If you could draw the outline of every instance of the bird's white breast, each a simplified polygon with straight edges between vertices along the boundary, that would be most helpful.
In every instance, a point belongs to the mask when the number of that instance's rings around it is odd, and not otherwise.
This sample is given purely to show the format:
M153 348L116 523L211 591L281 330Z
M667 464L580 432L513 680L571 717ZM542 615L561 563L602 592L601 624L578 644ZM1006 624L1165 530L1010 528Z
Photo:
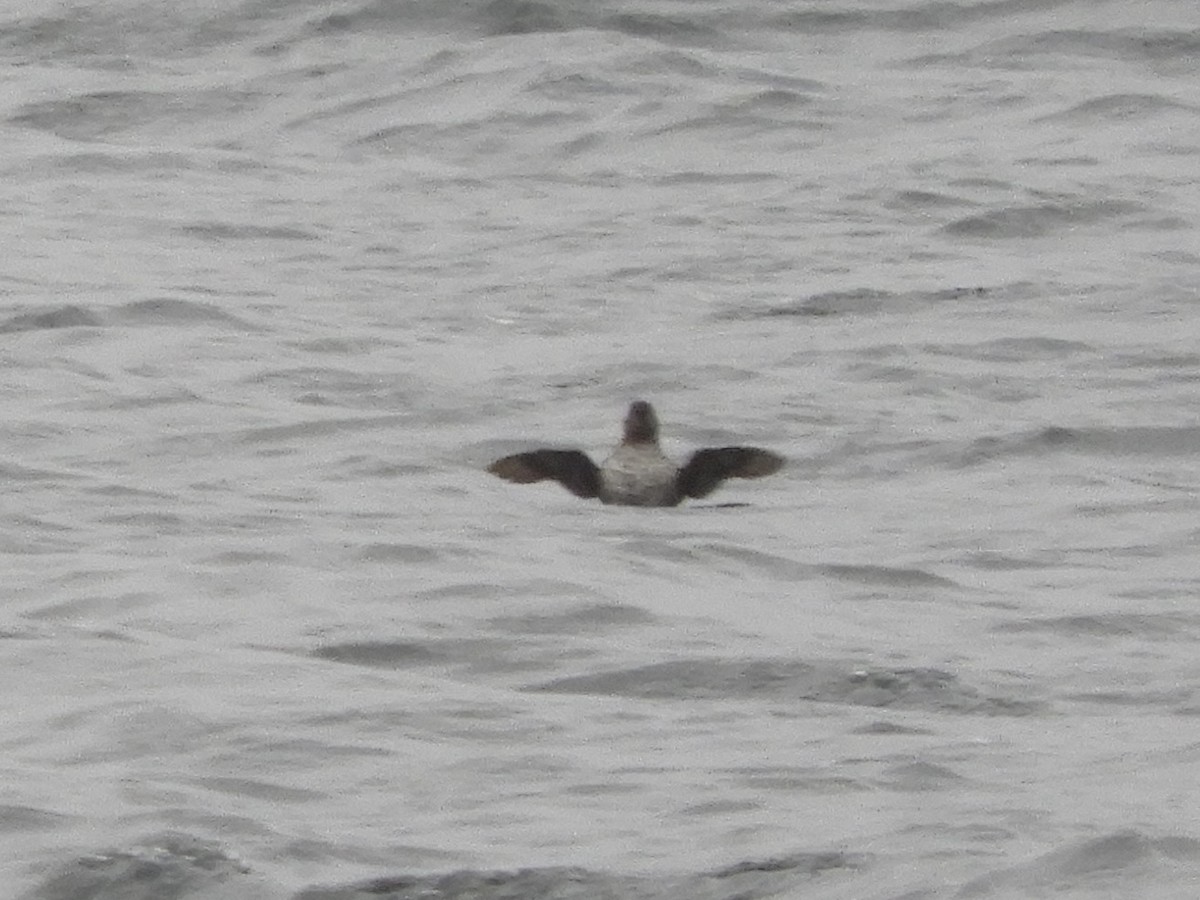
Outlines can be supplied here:
M660 449L652 444L629 444L619 446L605 461L601 468L601 486L600 499L606 503L647 506L675 505L678 501L675 484L678 469L675 463L663 455Z

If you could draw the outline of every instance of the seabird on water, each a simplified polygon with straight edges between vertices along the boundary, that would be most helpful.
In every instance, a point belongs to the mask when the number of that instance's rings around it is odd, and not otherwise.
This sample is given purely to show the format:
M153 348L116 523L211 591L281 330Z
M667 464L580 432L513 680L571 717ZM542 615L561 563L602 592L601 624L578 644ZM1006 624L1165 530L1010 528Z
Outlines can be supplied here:
M663 454L658 441L659 423L653 407L646 401L635 401L625 417L622 441L599 467L581 450L540 449L504 457L489 465L487 471L511 482L523 484L555 479L577 497L599 499L606 504L642 506L675 506L686 498L708 497L726 478L758 478L777 472L786 461L780 455L760 448L738 446L700 449L681 467Z

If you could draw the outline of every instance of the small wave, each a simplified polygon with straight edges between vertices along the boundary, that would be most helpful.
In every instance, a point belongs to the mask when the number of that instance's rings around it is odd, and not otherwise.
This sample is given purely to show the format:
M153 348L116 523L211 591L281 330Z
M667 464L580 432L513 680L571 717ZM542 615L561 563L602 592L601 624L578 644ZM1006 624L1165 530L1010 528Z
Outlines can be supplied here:
M1130 829L1077 843L1043 855L1019 866L994 871L966 882L954 896L960 898L1057 896L1068 897L1126 897L1156 895L1150 885L1156 870L1168 875L1173 883L1184 883L1188 878L1179 868L1190 871L1193 882L1200 873L1200 841L1189 838L1167 836L1156 838Z
M82 307L71 305L63 306L36 312L22 313L0 321L0 333L80 327L96 327L103 324L100 318Z
M132 175L140 178L155 173L173 174L192 169L213 167L227 164L224 160L213 162L213 157L192 151L147 150L140 148L122 148L98 149L72 153L65 153L36 157L26 162L25 170L52 177L60 177L63 172L73 175L92 175L109 174ZM229 161L229 166L236 165L236 161Z
M891 767L883 772L881 782L892 790L902 792L924 792L957 787L966 779L946 767L923 762L913 762Z
M960 682L954 674L934 669L862 669L850 662L807 663L793 660L757 660L691 659L557 679L527 688L532 691L591 694L656 699L759 700L775 702L801 701L959 713L1001 715L1028 715L1041 711L1039 702L981 695L979 691Z
M743 569L749 569L757 574L792 583L809 579L821 571L818 567L779 555L732 544L710 543L683 545L673 540L665 540L655 537L638 537L621 541L620 548L623 553L646 559L727 568L724 562L731 561L739 567L735 570L739 575ZM714 509L731 506L742 508L747 504L711 504L696 508Z
M308 229L289 226L267 226L256 224L224 222L198 222L175 226L179 233L189 236L214 241L243 240L280 240L291 241L295 240L314 241L321 239L319 235Z
M0 27L0 45L31 57L49 59L59 63L65 58L83 59L90 67L114 70L129 69L134 58L171 56L175 61L184 55L198 54L215 47L225 49L238 38L261 31L265 17L262 3L104 3L64 6L59 14L25 17Z
M127 614L134 611L140 611L154 606L161 598L157 595L143 591L124 591L126 592L99 595L91 594L82 597L54 602L27 611L26 615L31 619L39 621L58 621L69 622L84 619L103 621L112 616Z
M330 799L328 793L283 785L263 780L228 776L213 776L196 776L184 779L189 783L208 791L240 798L250 797L280 804L303 803Z
M416 376L367 375L349 368L311 365L290 368L272 369L255 373L242 379L243 383L256 386L264 386L293 398L306 405L386 411L419 405L422 385Z
M655 616L637 607L613 604L596 604L583 606L557 613L533 613L522 615L496 617L489 620L488 625L495 629L520 635L565 634L574 636L584 633L606 631L610 629L648 625L657 621Z
M837 877L857 878L875 862L870 855L837 851L804 852L732 863L717 869L666 875L626 874L594 871L578 867L532 867L506 871L463 869L444 873L396 874L348 884L312 887L292 893L262 876L214 842L179 832L153 836L130 848L104 851L68 861L21 900L77 900L81 898L212 898L253 897L265 900L357 900L366 896L405 900L437 897L441 900L510 900L514 898L538 898L542 900L576 900L587 897L703 897L716 900L772 896L820 878L824 886ZM233 793L241 790L241 782L207 779L208 786ZM261 791L260 785L248 784L251 791Z
M961 207L973 207L978 205L975 201L943 192L920 190L903 190L895 193L892 199L884 204L886 208L907 211L914 211L925 214L933 210L940 210Z
M364 562L408 565L422 563L434 563L442 560L447 554L439 549L408 543L372 543L358 550L356 556Z
M736 863L714 871L680 876L629 875L593 871L576 867L548 867L501 871L462 870L445 874L391 876L340 887L316 888L299 892L293 900L356 900L363 897L385 896L391 900L422 900L427 897L442 900L510 900L515 897L530 900L580 900L584 898L648 898L701 897L717 900L770 896L820 877L823 883L839 874L849 877L868 867L872 860L868 855L839 852L814 852Z
M995 339L972 344L927 345L925 349L932 354L957 358L993 362L1009 362L1052 361L1063 360L1076 355L1096 352L1095 346L1083 342L1044 337L1012 337Z
M960 586L951 580L919 569L887 567L868 565L825 565L820 567L821 572L836 578L856 582L900 588L956 588Z
M1162 95L1122 93L1093 98L1064 110L1041 117L1033 121L1061 121L1077 124L1091 124L1109 121L1122 121L1151 118L1162 112L1179 111L1194 114L1200 112L1200 108L1175 101Z
M640 13L626 13L607 17L601 21L601 26L628 35L651 38L667 43L678 43L690 45L715 45L723 42L720 31L702 24L693 19L639 12Z
M553 671L562 662L563 652L560 642L551 641L540 643L533 640L514 640L507 637L475 637L459 639L379 640L353 641L323 645L308 653L313 658L373 669L402 670L424 667L468 673L474 677L515 673L524 673L527 678L531 673Z
M187 440L191 443L201 440L220 442L234 441L244 445L283 444L294 445L297 440L303 441L355 432L390 428L412 422L411 416L405 414L313 419L286 424L247 429L231 433L210 433L205 435L193 434Z
M251 108L258 97L243 92L223 90L204 90L193 92L104 91L26 104L7 120L12 124L49 132L66 139L91 141L110 137L146 125L159 125L172 121L190 123L198 118L227 116Z
M1061 0L1000 0L975 4L949 3L942 0L926 0L926 2L910 2L876 9L865 3L855 7L845 4L832 9L823 7L791 10L770 19L770 25L774 28L804 33L874 31L936 31L953 29L975 21L1007 18L1028 8L1059 5Z
M409 641L369 641L325 645L311 652L313 658L374 668L399 669L448 661L449 655L438 651L428 644Z
M22 834L32 831L47 831L62 828L72 820L70 816L35 807L7 804L0 804L0 833L13 833Z
M256 330L250 324L227 313L211 304L168 298L152 298L128 303L115 307L106 318L78 305L65 305L35 312L20 313L0 322L0 333L83 327L100 327L113 324L153 325L199 323L217 323L236 326L240 330Z
M578 20L572 20L566 13L566 4L558 6L532 0L494 0L482 10L480 18L489 33L495 35L511 35L565 31L574 26Z
M151 898L216 897L218 891L237 885L240 896L255 896L270 900L285 897L284 891L273 888L252 874L248 866L227 854L214 842L179 833L169 833L149 838L133 848L101 852L68 862L36 888L23 896L22 900L74 900L78 898Z
M988 571L1018 571L1030 569L1049 569L1060 565L1060 560L1056 557L1051 558L1023 557L990 551L972 554L964 557L964 563L976 568Z
M1200 426L1133 426L1125 428L1074 428L1062 426L1048 426L1037 430L999 437L991 436L975 440L961 455L965 464L1017 455L1040 455L1045 453L1067 451L1117 456L1147 455L1152 456L1191 456L1200 444Z
M1089 226L1146 212L1147 208L1142 204L1129 201L1080 199L1073 201L1051 202L1029 205L1015 205L961 218L942 226L941 231L949 236L979 239L1015 239L1040 237L1065 231L1082 226Z
M561 2L548 3L537 0L493 0L479 11L476 18L488 34L497 36L560 32L581 29L606 31L655 40L665 44L677 44L695 46L712 46L724 42L723 29L704 22L696 13L686 16L636 11L604 13L590 4Z
M876 313L884 309L896 296L893 292L864 288L851 290L824 292L785 304L754 311L742 311L725 313L722 317L736 319L790 317L820 317L850 314Z
M1200 634L1200 615L1196 616L1178 613L1150 614L1134 613L1111 613L1106 614L1079 615L1056 617L1032 618L997 624L993 630L1007 632L1037 632L1066 637L1097 637L1102 638L1127 637L1194 641Z
M368 0L355 7L342 8L335 12L323 14L306 25L305 32L319 38L331 35L358 32L376 33L380 31L410 31L416 29L449 30L463 23L464 10L469 11L477 3L448 4L433 2L411 2L397 3L390 0Z
M1021 56L1048 54L1106 57L1165 66L1194 68L1200 55L1200 32L1194 30L1148 29L1127 28L1110 30L1090 30L1082 29L1050 30L1005 38L982 45L973 52L973 57L996 64L1016 65Z
M813 98L806 93L780 88L766 88L720 101L701 105L694 112L681 116L679 120L655 130L657 134L663 135L702 130L725 131L732 129L742 129L757 133L778 130L794 133L798 131L825 131L829 126L825 113L815 105ZM749 179L742 173L730 173L744 180L761 179L762 173L749 173Z
M815 318L849 315L872 315L907 311L937 304L983 300L999 300L1027 295L1031 288L1029 284L1019 283L989 286L958 286L906 292L896 292L865 287L817 293L790 302L762 307L738 307L717 313L716 318L723 320L744 320L786 318Z
M547 578L536 578L509 584L478 582L457 583L437 588L425 589L414 594L415 598L426 601L457 600L495 600L499 598L558 598L566 596L587 596L592 590L584 585L563 580Z
M240 330L258 330L247 322L222 310L213 304L170 298L153 298L124 304L114 310L114 319L128 324L151 325L201 323L214 323L235 326Z

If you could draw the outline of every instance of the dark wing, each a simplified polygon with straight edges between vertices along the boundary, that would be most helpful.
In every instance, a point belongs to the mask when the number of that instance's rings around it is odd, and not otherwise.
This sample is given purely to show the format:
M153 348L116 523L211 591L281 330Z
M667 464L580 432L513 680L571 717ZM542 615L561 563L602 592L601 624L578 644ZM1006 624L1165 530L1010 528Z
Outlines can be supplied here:
M704 448L694 453L677 475L677 488L681 496L699 498L709 495L727 478L759 478L776 472L784 465L784 458L772 452L752 447Z
M512 455L500 459L488 466L487 471L509 481L521 484L534 483L549 479L557 480L572 493L580 498L594 498L599 495L600 471L594 462L582 451L541 449L534 451Z

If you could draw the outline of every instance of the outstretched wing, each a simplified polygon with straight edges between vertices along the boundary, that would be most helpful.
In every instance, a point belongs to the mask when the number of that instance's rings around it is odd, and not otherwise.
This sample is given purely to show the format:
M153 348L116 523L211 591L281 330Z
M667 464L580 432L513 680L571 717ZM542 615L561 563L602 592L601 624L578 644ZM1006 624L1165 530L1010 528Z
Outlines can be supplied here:
M508 456L500 459L488 466L488 472L515 483L526 484L551 479L558 481L572 493L580 498L594 498L599 495L600 473L595 463L583 451L541 449Z
M700 498L710 495L726 478L759 478L776 472L784 465L784 458L770 451L751 447L704 448L696 451L680 471L677 477L677 488L681 496Z

